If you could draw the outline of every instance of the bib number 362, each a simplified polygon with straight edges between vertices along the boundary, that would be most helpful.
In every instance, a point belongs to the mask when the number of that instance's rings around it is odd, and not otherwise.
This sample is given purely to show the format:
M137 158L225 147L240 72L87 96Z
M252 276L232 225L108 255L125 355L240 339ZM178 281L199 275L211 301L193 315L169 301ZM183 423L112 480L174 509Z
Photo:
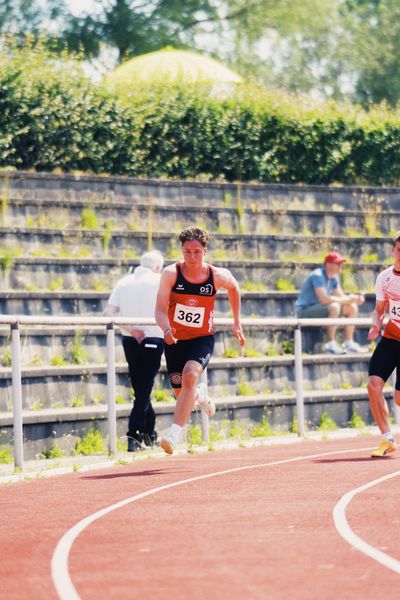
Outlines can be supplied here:
M192 307L183 305L178 303L175 308L174 319L176 322L187 327L199 328L203 326L204 319L205 307Z

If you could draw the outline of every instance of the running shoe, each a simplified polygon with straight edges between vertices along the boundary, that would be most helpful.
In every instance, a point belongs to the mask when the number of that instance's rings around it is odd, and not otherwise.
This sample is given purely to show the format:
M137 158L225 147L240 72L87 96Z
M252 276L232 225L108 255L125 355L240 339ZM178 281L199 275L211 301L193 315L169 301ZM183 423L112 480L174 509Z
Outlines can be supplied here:
M128 444L127 451L130 452L139 452L145 450L145 448L139 436L135 437L128 436Z
M162 437L160 441L160 445L161 447L167 454L172 455L175 449L175 443L172 437L173 436L168 435L163 437Z
M395 443L385 439L383 439L379 446L376 450L371 453L371 457L383 457L395 451L397 447Z
M334 340L329 342L325 345L325 349L327 353L337 355L342 355L346 353L345 349L341 346L335 341Z
M369 347L367 346L362 346L356 342L352 340L350 340L344 342L344 348L347 354L348 353L359 353L364 354L369 352Z
M216 409L214 401L209 397L206 384L202 382L197 387L197 401L201 408L205 413L206 415L210 417L214 416Z

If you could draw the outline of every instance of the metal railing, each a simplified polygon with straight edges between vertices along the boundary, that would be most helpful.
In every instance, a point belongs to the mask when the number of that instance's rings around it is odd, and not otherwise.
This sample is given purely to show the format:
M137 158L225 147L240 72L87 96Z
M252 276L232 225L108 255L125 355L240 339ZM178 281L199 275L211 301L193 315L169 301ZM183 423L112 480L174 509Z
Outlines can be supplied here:
M154 319L127 318L117 317L45 317L10 315L1 315L0 320L0 325L9 325L11 329L12 379L13 428L14 446L14 462L16 467L23 469L24 460L23 453L23 426L20 325L31 325L64 326L77 325L84 327L102 325L106 328L107 348L107 394L108 416L108 447L110 454L116 454L117 440L115 391L115 325L155 325ZM294 355L296 407L298 427L298 435L303 436L305 431L304 414L303 379L302 342L301 327L326 327L330 325L342 326L346 325L367 326L371 323L369 318L306 319L288 318L248 318L242 320L242 328L276 328L285 327L294 331ZM208 419L201 410L203 438L208 442ZM232 326L232 319L216 318L214 326L225 328ZM400 424L400 409L395 404L395 414L396 422Z

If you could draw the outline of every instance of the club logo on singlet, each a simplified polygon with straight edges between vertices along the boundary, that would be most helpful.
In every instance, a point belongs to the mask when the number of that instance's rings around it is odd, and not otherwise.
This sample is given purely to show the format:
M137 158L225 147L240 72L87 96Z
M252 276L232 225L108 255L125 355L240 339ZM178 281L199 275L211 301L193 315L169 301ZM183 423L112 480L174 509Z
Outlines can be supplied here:
M200 294L205 295L209 295L209 296L213 295L213 285L209 284L200 287Z

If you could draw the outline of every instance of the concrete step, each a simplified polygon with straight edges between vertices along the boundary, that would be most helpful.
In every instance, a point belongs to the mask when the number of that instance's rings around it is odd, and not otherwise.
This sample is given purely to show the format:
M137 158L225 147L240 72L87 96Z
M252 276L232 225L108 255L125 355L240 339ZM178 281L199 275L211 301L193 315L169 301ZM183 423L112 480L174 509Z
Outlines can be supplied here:
M105 308L110 292L77 291L37 292L15 291L0 291L0 314L11 315L52 315L56 316L69 315L100 315ZM294 304L298 295L298 291L280 292L281 291L249 292L243 291L242 296L242 306L241 310L242 316L271 317L289 317L295 314ZM218 292L216 299L216 317L230 317L230 308L226 292ZM366 301L360 308L360 316L369 316L374 308L375 300L375 294L368 292L366 296Z
M9 269L0 278L0 288L18 290L50 290L55 286L62 290L110 290L119 279L139 264L139 259L103 258L64 258L42 257L22 257L13 259ZM229 268L244 289L259 288L267 290L279 289L281 285L298 289L309 272L322 264L314 261L306 262L265 260L261 261L237 260L211 260L215 266ZM343 287L348 291L373 291L377 274L388 265L382 263L358 264L349 262L344 266L341 278ZM167 260L166 266L174 261Z
M102 364L106 359L106 327L99 327L81 330L76 326L69 326L68 329L55 327L47 328L21 326L20 332L21 338L21 363L23 367L46 365L50 366L57 360L63 359L67 363L73 363L75 358L80 354L86 362ZM245 326L246 343L245 348L241 349L238 343L228 329L222 330L216 327L214 357L220 357L230 355L234 357L266 356L270 357L293 353L294 332L283 327L251 327ZM318 327L302 329L302 340L303 352L315 354L324 352L325 337ZM10 326L0 326L0 364L7 366L10 360ZM116 327L116 360L125 361L120 331ZM368 326L357 327L355 337L358 342L364 345L368 344L367 336Z
M22 370L23 409L48 408L78 404L90 405L102 403L106 397L106 364L85 364L79 365L29 367ZM214 356L210 362L207 373L210 393L218 397L229 395L249 395L279 393L294 396L294 355L283 356L228 359ZM315 356L304 355L303 364L303 381L305 390L330 390L336 388L346 389L366 386L367 378L369 355L353 355L333 356L324 354ZM10 410L12 405L11 384L11 368L1 368L0 373L0 411ZM118 363L116 367L117 396L129 403L131 395L126 363ZM163 363L156 379L155 388L170 391L165 366Z
M273 208L254 203L239 210L233 201L222 206L215 204L203 202L196 205L189 201L186 206L172 202L168 205L160 204L160 200L152 201L147 198L145 204L134 203L129 199L121 201L54 199L43 199L25 198L9 198L3 217L3 226L26 228L79 229L84 225L83 211L90 209L99 228L132 231L159 231L167 228L171 233L177 233L189 223L198 223L210 233L241 233L264 234L299 233L323 236L348 234L353 236L357 231L360 236L376 234L388 235L390 231L396 231L400 218L400 212L391 210L382 211L379 205L373 211L370 206L357 210L357 202L352 209L346 209L342 206L336 206L336 210L316 208L308 209L299 205L297 209L281 207Z
M174 205L195 206L209 203L218 206L237 205L238 199L244 208L258 205L265 208L287 209L291 208L328 209L335 207L351 209L376 203L381 210L400 210L400 188L390 187L324 186L296 184L253 184L202 182L163 180L147 180L124 177L40 173L4 171L0 175L0 186L6 198L53 200L75 200L89 202L102 200L109 203L129 201L133 204L153 202L158 205Z
M231 259L238 260L274 260L303 262L314 260L319 262L330 249L336 249L354 262L367 262L362 257L373 257L375 262L382 262L390 256L391 248L391 240L380 236L373 237L319 236L314 235L214 234L210 244L210 254L214 259L223 260ZM14 228L0 227L0 234L2 241L2 255L18 252L25 255L39 254L45 256L68 257L94 257L137 258L148 249L149 237L147 232L137 232L110 230L56 230L37 228ZM152 244L168 258L175 259L181 256L180 245L171 233L159 231L152 233Z

